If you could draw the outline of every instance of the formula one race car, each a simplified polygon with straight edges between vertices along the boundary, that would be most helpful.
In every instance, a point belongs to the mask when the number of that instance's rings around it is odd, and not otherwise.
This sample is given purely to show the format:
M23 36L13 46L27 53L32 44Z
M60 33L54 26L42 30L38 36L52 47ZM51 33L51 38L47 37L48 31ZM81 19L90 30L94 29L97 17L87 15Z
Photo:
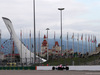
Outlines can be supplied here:
M53 70L65 70L63 69L68 70L69 70L69 67L67 66L62 66L62 64L61 64L57 66L53 66L52 69Z

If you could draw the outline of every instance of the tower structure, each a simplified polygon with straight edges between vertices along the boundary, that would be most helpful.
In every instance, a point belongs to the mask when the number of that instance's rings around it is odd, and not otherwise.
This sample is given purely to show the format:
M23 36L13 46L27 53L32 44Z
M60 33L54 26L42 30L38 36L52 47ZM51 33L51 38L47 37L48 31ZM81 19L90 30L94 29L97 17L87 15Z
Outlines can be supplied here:
M45 55L46 57L48 45L46 38L47 38L45 34L44 36L44 39L41 45L41 52L43 53L40 55L44 57Z
M55 55L59 55L61 52L61 47L59 45L58 41L55 41L55 44L52 48L52 53Z
M9 32L12 36L12 38L18 50L20 57L20 58L24 59L22 61L22 63L26 63L26 60L27 58L27 63L30 63L30 58L29 60L30 56L30 50L28 50L26 46L19 40L14 30L13 25L10 19L3 17L2 18ZM46 60L37 56L35 57L38 58L43 62L47 61ZM34 58L34 53L31 52L31 58L35 59ZM26 58L25 60L25 53L24 53L26 50L27 52ZM24 55L21 55L21 51L23 54ZM21 47L22 45L22 50L21 49L20 45Z

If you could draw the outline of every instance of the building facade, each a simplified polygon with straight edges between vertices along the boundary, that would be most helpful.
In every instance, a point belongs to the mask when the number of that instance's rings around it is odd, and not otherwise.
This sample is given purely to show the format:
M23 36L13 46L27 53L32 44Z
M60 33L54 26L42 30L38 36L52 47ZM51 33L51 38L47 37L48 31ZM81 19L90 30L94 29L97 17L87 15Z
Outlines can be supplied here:
M41 55L42 57L46 56L47 52L48 44L46 39L46 35L44 35L44 39L41 45Z
M47 55L47 48L48 50L48 54L51 55L51 54L58 55L61 53L61 47L59 45L58 41L55 41L55 43L53 47L51 48L53 49L48 49L48 43L46 39L46 36L44 34L44 39L41 45L41 56L44 57Z

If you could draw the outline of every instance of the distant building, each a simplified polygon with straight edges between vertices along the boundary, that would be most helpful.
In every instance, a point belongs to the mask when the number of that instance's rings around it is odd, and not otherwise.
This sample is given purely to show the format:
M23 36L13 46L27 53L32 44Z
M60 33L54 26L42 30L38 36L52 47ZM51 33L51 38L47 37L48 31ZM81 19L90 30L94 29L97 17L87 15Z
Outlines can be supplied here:
M41 45L41 56L44 56L42 57L46 56L47 52L48 44L46 40L46 35L44 35L44 39Z
M8 54L4 56L6 60L7 60L11 61L11 57L12 57L12 61L16 61L16 62L20 60L20 55L18 54Z
M0 52L0 60L3 60L4 58L4 53L2 52Z
M98 47L100 47L100 43L99 42Z
M41 56L43 57L47 55L47 48L48 50L48 54L51 55L52 54L56 55L60 54L61 50L61 46L60 48L58 41L56 41L54 46L51 48L53 49L48 49L48 47L48 43L46 39L46 36L44 34L44 39L41 45Z
M100 47L96 47L96 50L92 50L94 51L89 54L91 55L100 53Z
M61 47L59 45L58 41L55 41L55 44L52 48L52 54L57 55L59 55L61 52Z
M4 56L7 58L8 57L13 57L14 58L18 56L19 57L21 56L18 54L8 54Z
M74 53L72 49L68 50L67 48L64 52L64 53L69 54L70 54Z

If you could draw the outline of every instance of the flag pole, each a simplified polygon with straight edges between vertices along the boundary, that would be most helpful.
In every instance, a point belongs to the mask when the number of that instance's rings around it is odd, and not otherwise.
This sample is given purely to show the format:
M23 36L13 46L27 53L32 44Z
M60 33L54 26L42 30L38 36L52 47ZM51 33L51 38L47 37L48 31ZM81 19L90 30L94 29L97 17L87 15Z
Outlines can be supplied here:
M11 55L11 64L12 62L12 56L13 46L12 44ZM11 42L12 40L12 32L11 30L10 36Z
M30 65L31 63L31 29L29 34L30 40Z
M55 30L54 32L54 46L55 44ZM55 51L53 53L53 59L55 55L54 53ZM53 49L55 50L55 48Z
M55 42L55 30L54 32L54 44Z
M21 60L21 66L22 64L22 30L20 30L20 38L21 42L20 45L21 49L20 47L21 51L21 58L20 56Z
M0 30L0 52L1 50L1 28Z
M68 56L68 49L69 51L68 44L68 31L67 34L67 58Z
M84 56L83 44L83 33L81 37L82 43L82 53Z
M94 52L95 50L95 35L94 37Z
M67 51L69 49L68 46L68 31L67 34Z
M74 32L73 34L73 56L74 54Z
M78 44L78 50L77 48L78 51L77 52L79 56L79 33L78 35L78 40L77 38Z
M90 36L88 34L88 51L90 55Z
M92 54L94 51L94 34L93 37L93 51Z
M92 33L91 35L91 54L92 52Z
M95 53L96 51L96 41L97 43L96 39L96 35L95 38ZM95 55L94 53L94 57L95 59ZM95 61L94 59L94 63L95 65Z
M24 44L24 37L25 39L24 35L25 37L24 30L23 28L23 40L22 38ZM23 57L23 60L25 60L25 57ZM13 42L13 47L14 45L14 40ZM22 53L25 54L25 51ZM14 57L15 57L15 56L14 55Z
M94 40L93 45L93 53L95 50L95 46L94 48L95 39L93 34L93 42Z
M41 51L41 58L42 56L42 49Z
M36 53L38 57L38 51L39 53L38 49L39 51L38 42L39 44L39 40L38 38L37 40L37 46ZM39 34L38 32L38 37L39 39ZM38 59L37 60L38 62Z
M96 35L95 38L95 52L96 50L96 41L97 43L96 39Z
M85 34L85 40L86 48L85 49L87 54L87 34Z
M90 39L89 41L89 53L91 53L90 50ZM89 37L90 38L90 34Z
M39 57L40 55L40 30L39 32ZM39 58L39 62L40 64L40 60Z
M84 54L83 43L83 33L82 35L82 44L83 56Z
M27 56L28 58L27 51L26 49L25 53L26 51L25 55L26 53L26 66L27 64L27 58L28 60ZM28 44L27 40L27 36L26 34L26 46L28 49L28 45L27 44ZM26 28L26 32L27 34L27 29Z
M37 56L39 56L39 34L38 32L38 36L37 45ZM39 63L39 58L38 61Z

